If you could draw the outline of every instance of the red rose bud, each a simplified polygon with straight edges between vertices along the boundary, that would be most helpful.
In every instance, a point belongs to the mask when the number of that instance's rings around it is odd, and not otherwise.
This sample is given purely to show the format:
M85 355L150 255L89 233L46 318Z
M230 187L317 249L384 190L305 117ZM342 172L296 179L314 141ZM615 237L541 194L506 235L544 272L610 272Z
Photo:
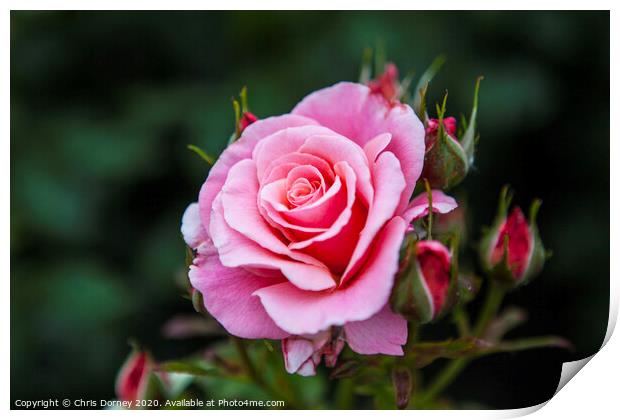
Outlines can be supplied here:
M442 243L432 240L425 240L416 242L410 242L406 246L397 282L392 294L391 303L394 310L411 320L416 320L423 323L437 319L446 309L453 278L452 273L452 257L450 252Z
M244 130L250 125L258 120L259 119L255 115L248 111L243 113L241 118L239 122L239 133L243 133Z
M143 351L134 350L129 356L122 367L117 377L116 384L116 394L119 400L126 401L133 401L137 399L146 399L147 392L152 374L153 362L147 352Z
M464 179L473 163L474 157L474 146L476 142L476 129L477 107L479 84L481 79L479 78L476 83L474 95L474 103L469 121L463 123L461 139L457 139L457 126L456 119L452 117L444 117L446 106L447 95L438 111L438 119L429 119L425 120L426 128L425 139L426 151L422 177L428 179L431 187L445 190L454 187ZM424 116L427 112L423 108Z
M369 81L368 85L372 93L381 94L388 102L393 103L397 101L400 97L400 92L399 73L395 64L391 63L387 63L385 66L384 71L377 79Z
M507 212L512 196L505 187L502 192L497 216L492 228L486 233L481 243L481 258L483 267L493 278L504 282L512 286L522 285L529 281L541 271L545 260L545 251L540 239L535 219L541 202L537 200L532 203L530 210L530 217L528 221L519 207L515 207L508 216Z

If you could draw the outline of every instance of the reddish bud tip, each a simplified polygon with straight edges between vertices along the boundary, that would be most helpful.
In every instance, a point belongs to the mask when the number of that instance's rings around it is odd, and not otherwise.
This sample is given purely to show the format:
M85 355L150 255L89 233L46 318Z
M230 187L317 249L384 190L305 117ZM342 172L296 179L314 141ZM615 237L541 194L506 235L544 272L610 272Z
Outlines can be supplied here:
M432 118L428 120L427 125L425 132L426 136L425 137L426 151L432 148L437 138L437 133L439 126L439 120ZM448 117L443 119L444 129L447 135L454 138L455 136L457 125L456 119L453 117Z
M259 119L255 115L250 112L244 112L239 122L239 132L241 133L250 125L258 120Z
M500 262L504 256L505 241L507 241L508 266L516 279L520 279L528 265L533 243L533 239L529 227L528 223L523 213L519 207L515 207L503 224L501 225L498 236L491 255L491 263L496 264Z
M134 400L142 398L147 386L149 375L151 372L152 364L150 358L146 352L140 351L136 351L131 354L121 369L117 378L116 387L116 393L119 400L128 401Z
M416 251L416 257L423 276L424 281L433 303L433 318L442 310L447 299L450 282L451 258L449 251L444 245L436 241L421 241L417 244Z
M400 93L399 76L398 70L395 64L391 63L387 63L385 66L384 71L378 78L369 82L368 85L372 93L377 93L382 95L388 102L393 103L397 101Z

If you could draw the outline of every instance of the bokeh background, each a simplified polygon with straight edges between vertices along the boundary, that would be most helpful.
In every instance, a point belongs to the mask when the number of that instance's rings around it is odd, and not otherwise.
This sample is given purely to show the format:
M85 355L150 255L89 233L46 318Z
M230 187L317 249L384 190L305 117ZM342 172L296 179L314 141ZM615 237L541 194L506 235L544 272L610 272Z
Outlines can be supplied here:
M419 75L439 53L447 54L447 63L431 85L431 100L438 100L445 89L450 90L448 114L469 114L475 77L485 75L480 94L479 124L481 136L476 169L459 190L468 207L472 239L479 237L479 227L493 218L499 188L508 181L517 190L517 201L526 207L532 198L541 197L544 201L539 220L543 241L555 253L539 280L507 297L508 304L519 304L530 310L530 322L514 331L514 336L554 333L572 340L577 351L541 350L488 357L472 364L447 392L464 406L515 408L548 400L557 385L561 361L589 356L601 346L607 325L609 286L609 12L11 12L11 399L75 398L112 399L115 374L128 352L128 336L148 345L159 359L186 355L202 344L189 340L169 340L161 335L161 325L177 313L192 313L191 303L183 299L175 282L183 270L185 249L178 230L184 206L195 199L209 168L185 146L192 142L216 156L223 148L234 126L230 99L244 84L249 87L251 108L259 117L286 113L307 93L342 80L357 80L362 49L382 42L389 57L404 73L412 68Z

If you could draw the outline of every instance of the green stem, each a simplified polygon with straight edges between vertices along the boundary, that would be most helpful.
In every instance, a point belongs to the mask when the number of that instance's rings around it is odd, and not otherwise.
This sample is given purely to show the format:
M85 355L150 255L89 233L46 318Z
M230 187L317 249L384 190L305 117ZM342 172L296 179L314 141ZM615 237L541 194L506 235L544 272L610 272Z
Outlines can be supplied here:
M506 292L505 288L495 281L491 281L489 287L485 302L473 331L474 336L479 337L483 335L488 327L489 324L496 315Z
M454 360L448 363L440 373L435 378L426 391L421 394L416 405L423 405L431 401L445 390L470 362L471 358L464 357L464 358ZM494 318L500 306L506 291L501 285L491 280L484 304L473 331L475 337L479 337L487 328L492 319Z
M438 395L448 386L452 383L452 382L462 371L466 367L470 360L469 358L462 358L453 360L447 364L445 368L437 375L431 385L427 389L427 390L420 395L416 402L416 405L423 406L430 401L431 401Z

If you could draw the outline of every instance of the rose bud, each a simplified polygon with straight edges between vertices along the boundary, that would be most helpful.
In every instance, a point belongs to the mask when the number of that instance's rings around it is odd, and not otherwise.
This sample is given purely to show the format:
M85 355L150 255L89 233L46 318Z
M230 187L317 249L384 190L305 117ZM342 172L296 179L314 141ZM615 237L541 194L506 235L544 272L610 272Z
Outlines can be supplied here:
M147 396L152 375L152 370L154 364L150 356L146 351L134 350L129 356L123 365L117 377L116 384L116 394L119 400L126 401L131 401L148 398Z
M481 79L479 78L476 83L473 109L469 120L462 129L461 139L457 139L457 126L455 117L444 117L447 94L440 109L438 106L438 119L425 119L425 140L426 152L422 177L428 179L431 188L448 189L457 185L464 179L473 163L474 155L474 146L476 142L476 127L477 105L479 85ZM425 116L426 111L422 110Z
M385 66L384 71L377 79L369 81L368 86L373 94L380 94L391 104L397 103L401 95L401 89L399 81L399 73L395 64L391 63L387 63Z
M542 269L546 256L536 223L536 216L541 203L539 200L535 200L530 207L530 216L528 221L519 207L515 207L508 216L507 212L512 198L506 187L502 191L497 215L494 224L485 234L481 243L480 254L482 266L489 273L492 278L503 282L512 287L525 284L539 273Z
M242 116L239 122L239 128L238 126L239 133L243 133L244 130L250 125L258 120L258 117L248 111L247 112L243 112Z
M449 294L452 283L452 256L449 250L440 242L433 240L424 240L416 242L409 242L406 246L397 282L392 294L391 303L394 310L409 319L425 323L436 319L448 308Z

